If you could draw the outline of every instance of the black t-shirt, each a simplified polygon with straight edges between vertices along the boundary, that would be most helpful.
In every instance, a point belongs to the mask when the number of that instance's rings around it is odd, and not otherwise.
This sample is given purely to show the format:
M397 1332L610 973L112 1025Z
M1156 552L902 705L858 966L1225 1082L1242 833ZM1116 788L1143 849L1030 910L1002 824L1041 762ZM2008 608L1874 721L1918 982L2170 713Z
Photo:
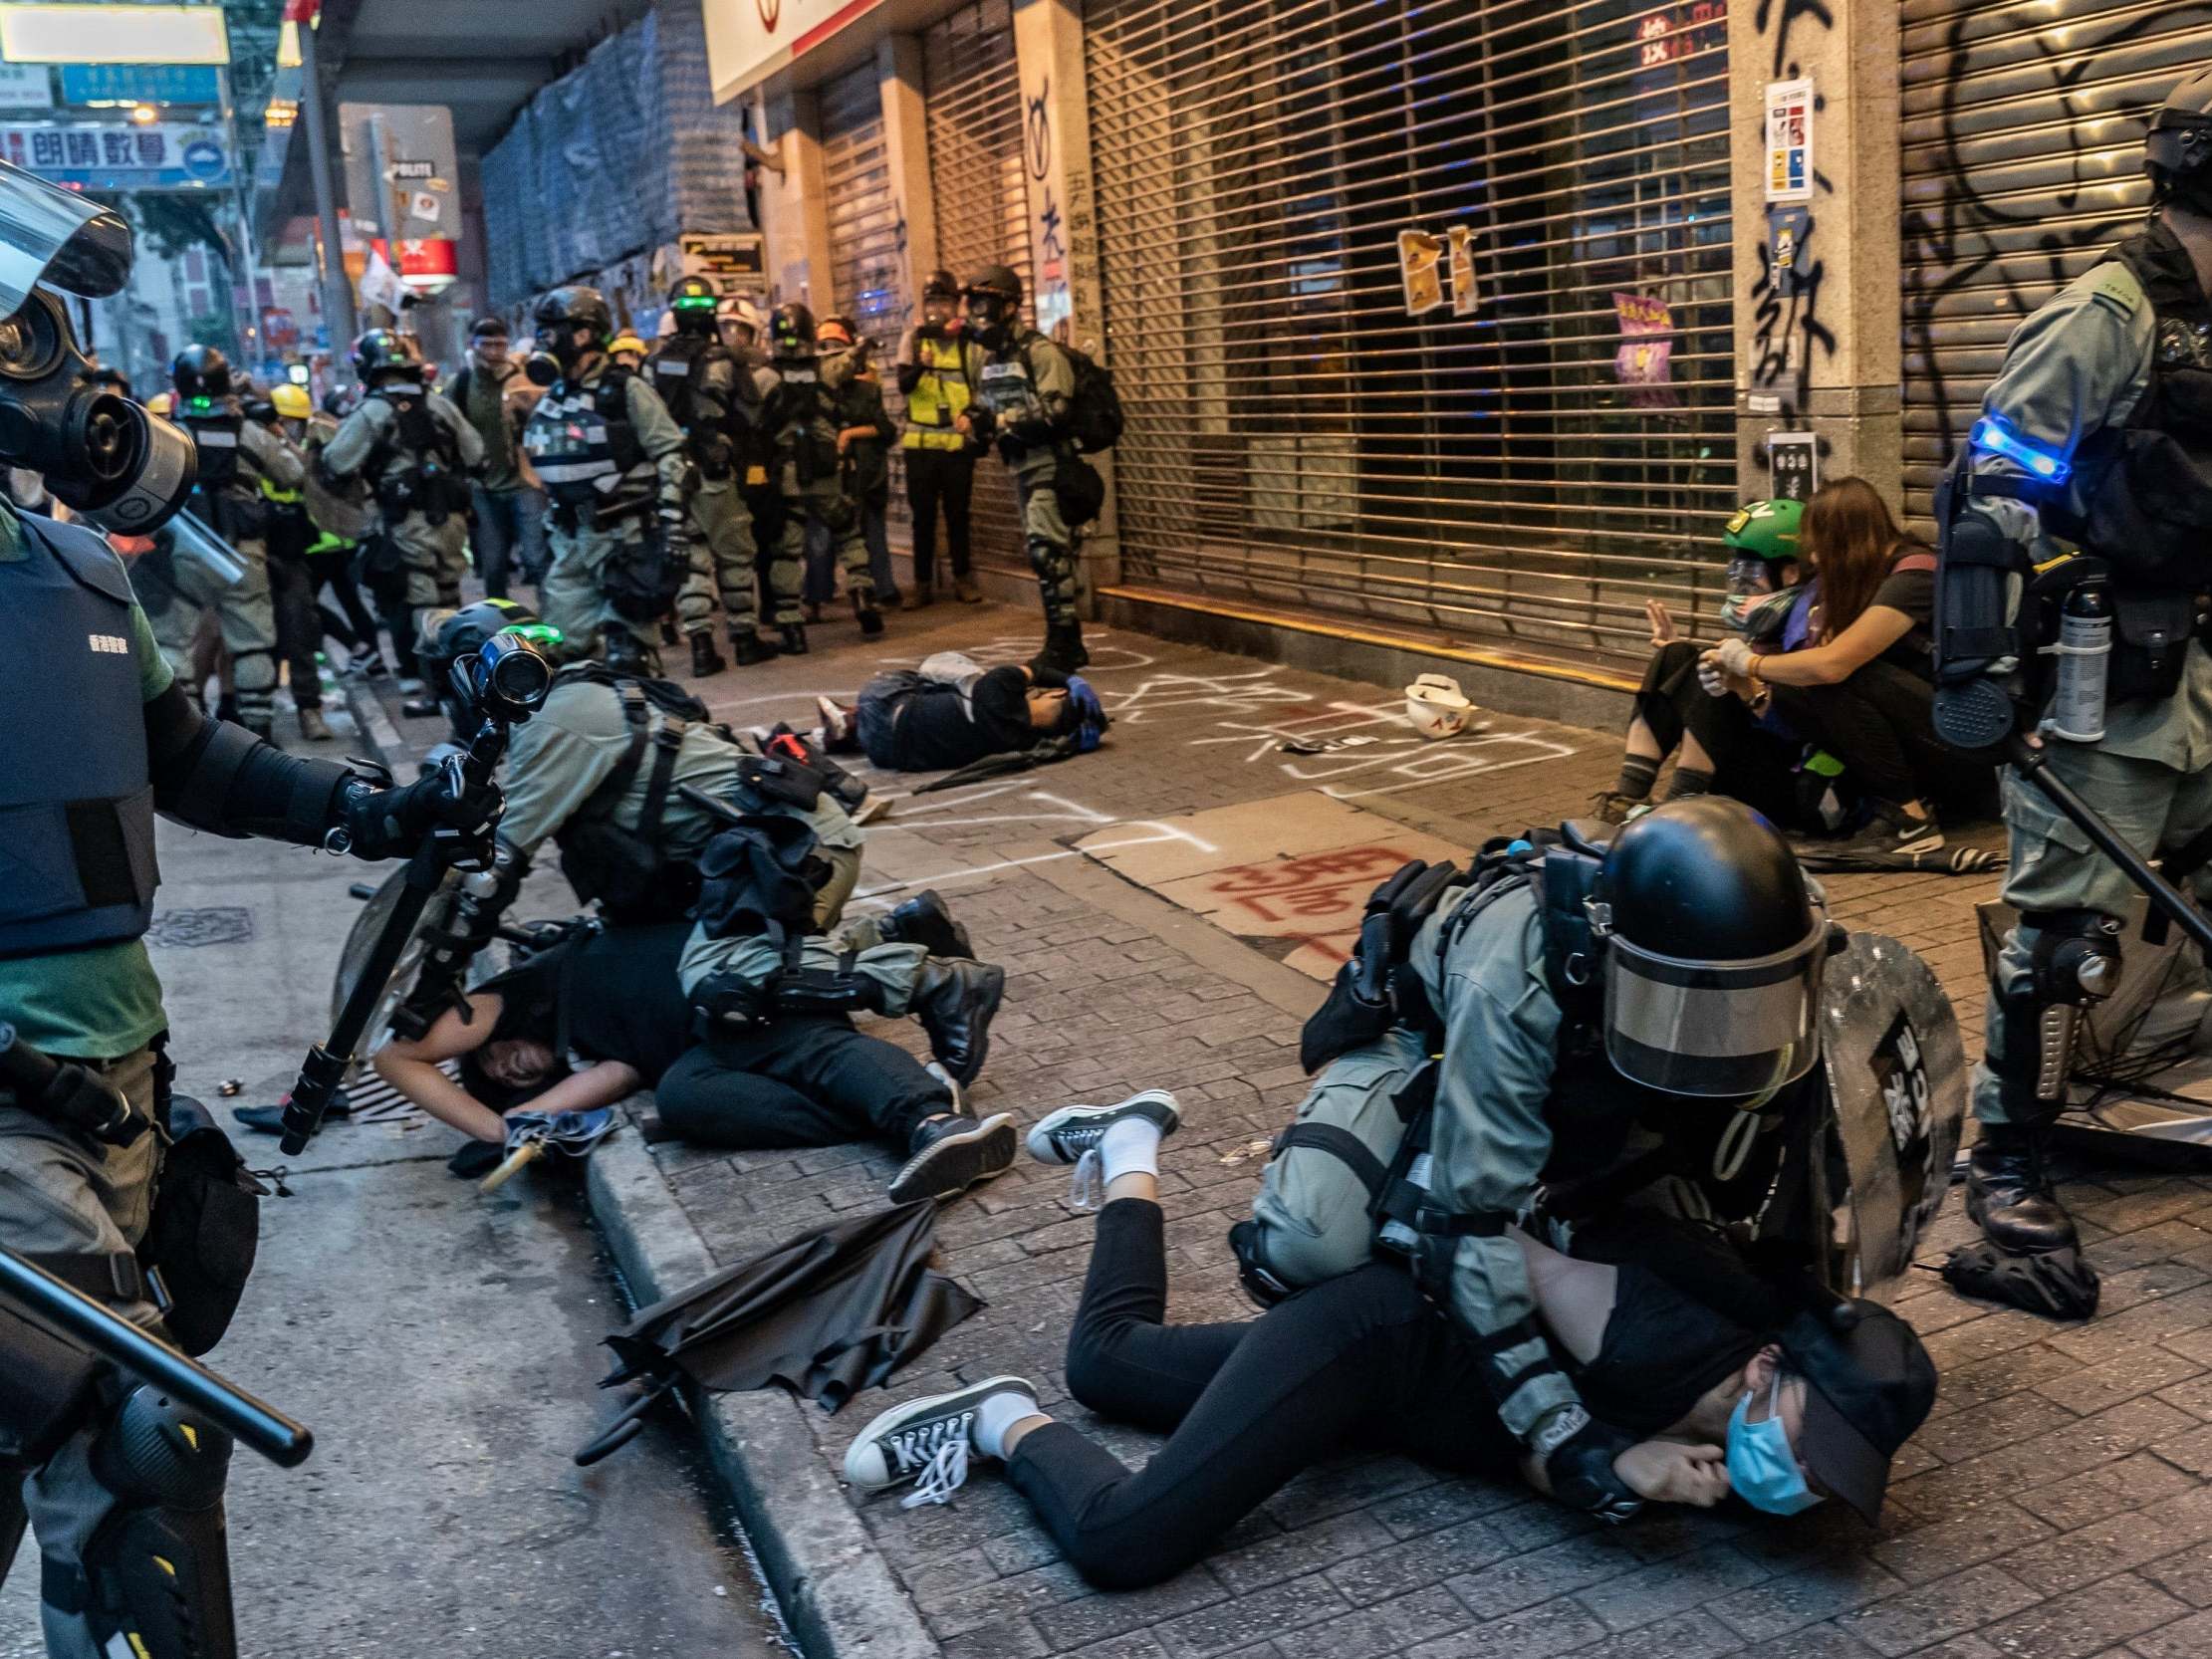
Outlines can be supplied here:
M634 1068L649 1088L691 1045L691 1011L676 977L677 960L692 926L687 920L644 927L614 927L580 944L547 952L485 983L478 990L500 993L504 1001L492 1040L526 1038L546 1044L562 1058L572 1052L588 1061L614 1061Z
M971 699L963 699L957 686L946 682L920 680L887 693L894 710L893 767L904 772L955 769L992 754L1026 751L1045 736L1031 726L1028 708L1028 678L1017 664L991 668L974 681Z
M1912 626L1881 654L1881 660L1891 662L1925 679L1933 679L1932 646L1935 576L1933 552L1917 542L1901 545L1889 572L1868 603L1896 609L1911 618Z
M1587 1407L1600 1420L1639 1437L1656 1433L1679 1421L1710 1388L1756 1353L1762 1344L1756 1335L1637 1263L1618 1264L1614 1306L1603 1331L1599 1353L1589 1364L1571 1368Z

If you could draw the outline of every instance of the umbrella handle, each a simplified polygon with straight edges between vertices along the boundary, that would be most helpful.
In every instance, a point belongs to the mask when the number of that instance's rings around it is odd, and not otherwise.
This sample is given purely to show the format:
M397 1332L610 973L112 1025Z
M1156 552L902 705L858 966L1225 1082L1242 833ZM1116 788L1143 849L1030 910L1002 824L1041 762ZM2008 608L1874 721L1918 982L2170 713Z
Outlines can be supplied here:
M574 1463L579 1467L588 1467L602 1460L628 1443L642 1431L644 1415L674 1386L671 1380L662 1378L626 1406L608 1427L574 1454Z
M480 1183L480 1193L487 1195L495 1191L537 1159L545 1155L547 1147L544 1138L526 1140L517 1147L489 1174Z

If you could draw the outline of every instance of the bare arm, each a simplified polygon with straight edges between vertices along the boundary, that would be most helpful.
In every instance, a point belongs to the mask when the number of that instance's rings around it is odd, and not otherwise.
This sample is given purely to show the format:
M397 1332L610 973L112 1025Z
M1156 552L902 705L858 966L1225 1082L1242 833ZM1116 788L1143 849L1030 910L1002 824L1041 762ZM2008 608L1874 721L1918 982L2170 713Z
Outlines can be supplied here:
M1886 605L1870 605L1840 636L1825 643L1794 652L1767 654L1756 658L1757 677L1772 685L1820 686L1840 684L1906 635L1913 623L1910 615Z
M428 1114L476 1139L504 1144L504 1119L439 1069L438 1063L470 1053L489 1041L504 1003L500 995L479 993L467 997L471 1014L465 1022L459 1010L447 1010L419 1040L395 1040L377 1053L372 1064L377 1073Z

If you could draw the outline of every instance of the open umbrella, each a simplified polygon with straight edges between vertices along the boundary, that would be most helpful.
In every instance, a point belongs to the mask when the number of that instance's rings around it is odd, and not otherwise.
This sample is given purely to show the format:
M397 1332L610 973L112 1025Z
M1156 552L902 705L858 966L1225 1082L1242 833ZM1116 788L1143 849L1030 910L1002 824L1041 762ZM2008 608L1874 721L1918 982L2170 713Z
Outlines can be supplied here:
M748 1391L778 1383L834 1412L857 1391L880 1382L986 1304L927 1265L934 1248L935 1202L925 1199L811 1229L640 1311L625 1329L606 1339L618 1360L603 1388L643 1378L647 1390L575 1457L580 1466L596 1462L634 1437L651 1406L686 1378L717 1391Z

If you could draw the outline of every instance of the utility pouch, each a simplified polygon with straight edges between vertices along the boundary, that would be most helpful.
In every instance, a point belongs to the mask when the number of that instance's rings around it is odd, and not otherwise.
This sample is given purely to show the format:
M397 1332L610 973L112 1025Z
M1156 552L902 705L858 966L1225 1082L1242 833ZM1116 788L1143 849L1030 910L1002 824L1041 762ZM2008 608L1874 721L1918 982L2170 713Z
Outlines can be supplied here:
M590 818L566 827L559 840L561 869L582 901L596 904L606 920L620 925L647 925L678 920L687 914L699 895L699 871L688 861L666 855L655 843L606 818Z
M657 524L649 524L639 537L624 542L609 555L601 574L602 591L611 608L625 620L642 623L655 622L668 612L687 574L687 560L675 554Z
M64 1441L84 1423L93 1408L96 1391L106 1366L88 1351L22 1315L7 1304L0 1304L0 1351L6 1352L6 1365L0 1365L0 1470L18 1475L44 1466Z
M2129 427L2119 434L2101 481L2089 496L2089 512L2081 541L2110 563L2121 582L2193 591L2212 583L2212 491L2188 449L2169 432L2145 427Z
M359 586L379 601L392 601L403 595L406 584L406 566L403 552L391 536L380 531L361 543L355 558L355 578Z
M166 1108L171 1142L165 1154L149 1227L138 1253L142 1266L157 1272L172 1302L164 1319L177 1345L189 1355L203 1355L217 1343L230 1324L255 1262L258 1239L258 1200L266 1191L247 1170L227 1137L196 1099L172 1095Z
M737 790L749 810L757 812L774 805L788 806L807 813L816 809L823 789L822 774L787 756L742 754L736 761Z
M2114 703L2138 699L2165 699L2177 693L2184 674L2186 654L2196 629L2196 602L2188 592L2148 592L2117 590L2112 594L2114 609L2114 640L2108 668L2107 698Z
M1076 453L1064 451L1057 457L1053 485L1064 522L1073 530L1096 520L1104 509L1105 487L1102 475Z
M823 436L811 421L801 429L794 441L794 458L798 480L803 486L838 478L841 472L842 460L834 438Z

